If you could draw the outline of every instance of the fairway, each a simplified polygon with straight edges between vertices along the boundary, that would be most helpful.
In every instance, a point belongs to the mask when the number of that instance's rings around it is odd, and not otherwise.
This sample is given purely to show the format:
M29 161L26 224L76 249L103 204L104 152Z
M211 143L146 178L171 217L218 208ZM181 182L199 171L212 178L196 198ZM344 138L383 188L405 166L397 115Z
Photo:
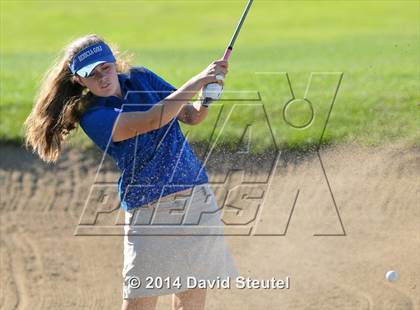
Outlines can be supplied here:
M374 145L396 142L412 145L419 142L418 118L419 54L419 3L415 1L379 1L371 2L349 1L336 2L328 1L256 1L243 29L231 58L222 101L214 105L206 121L195 127L183 126L184 132L189 132L188 141L206 143L219 135L217 146L236 148L243 136L250 140L250 152L260 152L277 147L303 149L319 144L323 130L322 144L334 144L346 142ZM142 1L112 2L83 2L83 11L71 2L17 2L1 1L1 86L0 105L1 111L0 140L22 143L22 123L30 111L40 80L63 46L80 35L95 32L134 56L133 65L147 67L178 87L207 66L212 60L221 58L244 4L238 1L223 2L201 1L162 2ZM283 115L284 106L292 99L291 86L296 99L307 98L314 108L313 121L302 129L287 123ZM287 119L294 124L306 124L311 117L311 111L303 100L296 100L288 109ZM74 144L91 145L80 129L72 140ZM337 96L328 120L328 115L336 90ZM244 134L251 126L252 134Z

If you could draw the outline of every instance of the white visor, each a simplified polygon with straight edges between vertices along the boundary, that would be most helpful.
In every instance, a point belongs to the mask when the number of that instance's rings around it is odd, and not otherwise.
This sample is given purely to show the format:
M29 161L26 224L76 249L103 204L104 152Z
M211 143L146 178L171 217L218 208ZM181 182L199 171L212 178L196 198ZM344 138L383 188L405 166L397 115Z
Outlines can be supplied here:
M94 70L97 65L107 62L108 61L101 60L103 61L98 61L88 65L82 68L75 73L80 76L85 78L89 76L92 71Z

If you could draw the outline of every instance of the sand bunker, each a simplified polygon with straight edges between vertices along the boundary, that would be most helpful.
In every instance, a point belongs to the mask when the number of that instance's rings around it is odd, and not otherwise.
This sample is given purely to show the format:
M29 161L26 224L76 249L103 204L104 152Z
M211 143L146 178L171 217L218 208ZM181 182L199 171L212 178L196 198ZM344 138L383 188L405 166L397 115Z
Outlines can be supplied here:
M349 145L320 151L320 157L315 153L300 156L293 154L268 154L260 158L247 158L242 154L223 157L219 154L209 162L209 172L219 204L224 206L223 215L226 225L227 240L242 276L258 279L283 278L290 276L290 290L252 289L210 290L207 301L207 309L419 309L420 283L419 191L420 151L416 149L407 150L399 147L363 148ZM2 145L0 150L1 272L0 309L120 309L121 302L122 236L75 236L92 185L96 182L115 182L119 174L111 162L106 162L97 179L96 174L101 157L99 151L82 152L67 147L57 165L42 164L34 155L17 147ZM401 278L392 284L383 278L388 270L397 270ZM158 309L170 309L170 297L166 296L159 299Z

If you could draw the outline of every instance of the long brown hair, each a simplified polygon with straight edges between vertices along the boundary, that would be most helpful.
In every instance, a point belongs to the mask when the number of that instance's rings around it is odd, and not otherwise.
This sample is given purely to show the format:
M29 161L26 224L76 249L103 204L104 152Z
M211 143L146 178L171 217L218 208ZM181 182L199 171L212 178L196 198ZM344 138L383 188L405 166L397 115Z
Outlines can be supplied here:
M95 43L104 42L102 38L95 34L91 34L76 39L66 46L43 77L34 105L30 114L24 122L25 132L25 145L27 148L32 147L34 153L37 153L42 160L46 162L56 162L60 154L62 143L73 129L76 129L81 117L92 102L94 95L86 88L77 83L68 66L74 55L83 49ZM116 60L116 68L117 72L126 72L129 68L129 64L127 58L132 58L132 55L122 55L114 44L109 44Z

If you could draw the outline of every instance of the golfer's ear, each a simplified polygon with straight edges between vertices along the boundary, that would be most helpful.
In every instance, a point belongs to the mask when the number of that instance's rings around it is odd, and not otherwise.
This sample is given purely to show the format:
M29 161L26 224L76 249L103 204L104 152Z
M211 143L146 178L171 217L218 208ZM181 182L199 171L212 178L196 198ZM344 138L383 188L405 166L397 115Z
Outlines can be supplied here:
M79 76L74 76L73 79L74 83L77 83L84 87L86 87L86 86L82 80Z

